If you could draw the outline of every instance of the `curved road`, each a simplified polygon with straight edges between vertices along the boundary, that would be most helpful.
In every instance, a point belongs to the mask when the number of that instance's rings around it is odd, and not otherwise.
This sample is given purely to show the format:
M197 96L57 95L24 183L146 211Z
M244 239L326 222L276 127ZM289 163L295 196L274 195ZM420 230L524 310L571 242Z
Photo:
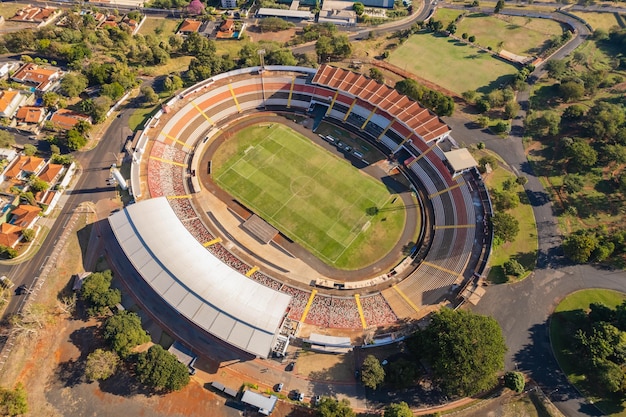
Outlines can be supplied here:
M455 138L466 143L484 142L488 148L501 155L516 173L527 177L526 192L532 205L537 225L539 249L537 267L534 273L524 281L515 284L491 286L479 304L471 309L478 313L493 316L501 324L509 349L505 361L506 370L522 370L537 382L550 397L557 407L567 416L600 416L604 414L585 399L566 379L559 369L551 349L548 328L550 315L560 300L572 292L587 288L605 288L626 292L626 271L602 270L590 265L571 265L562 255L560 247L561 237L550 199L528 162L522 145L523 123L529 103L529 89L518 94L517 99L521 106L520 114L513 120L511 135L506 140L477 130L469 131L467 121L451 118L446 120L453 128ZM568 23L576 29L576 36L553 55L551 59L563 59L590 36L588 28L580 22L561 13L548 13L556 20ZM545 72L540 64L530 76L531 82L544 76ZM519 10L504 10L504 14L519 14Z

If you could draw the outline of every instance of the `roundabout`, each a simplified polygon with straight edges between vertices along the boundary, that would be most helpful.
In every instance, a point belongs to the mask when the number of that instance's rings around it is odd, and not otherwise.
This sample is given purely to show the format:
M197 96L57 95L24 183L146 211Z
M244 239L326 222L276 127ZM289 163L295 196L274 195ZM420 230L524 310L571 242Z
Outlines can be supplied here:
M147 124L135 149L131 171L131 185L138 202L109 218L120 249L130 261L139 277L172 308L200 329L243 350L261 357L283 353L290 337L313 338L319 333L345 338L349 334L351 345L389 343L400 339L413 327L405 325L444 305L454 306L479 293L479 279L487 263L491 242L488 219L491 209L485 188L474 166L457 167L454 162L454 141L447 126L426 109L384 85L357 74L323 65L319 70L295 67L248 68L218 75L187 90L172 100ZM281 120L328 154L355 169L358 175L375 178L386 186L398 207L393 209L406 215L402 236L388 254L376 254L376 245L367 245L380 260L352 270L341 270L324 263L306 245L306 237L297 242L275 222L276 234L265 242L244 229L254 215L273 222L209 181L215 169L211 157L219 145L232 140L232 128L240 124L252 126ZM358 235L376 229L376 216L386 219L391 216L380 200L362 202L361 212L376 206L375 216L363 221L349 217L343 209L326 217L336 222L348 217L348 231ZM300 192L320 193L318 187L308 188L310 174L286 176L289 199L307 200ZM345 136L340 140L317 133L323 124ZM203 262L221 262L228 269L203 267ZM319 227L328 235L339 232L332 225ZM333 342L320 343L319 350L332 348ZM366 149L379 156L364 160ZM255 218L253 227L268 228ZM144 307L154 315L159 315L158 308ZM258 322L268 311L270 319Z

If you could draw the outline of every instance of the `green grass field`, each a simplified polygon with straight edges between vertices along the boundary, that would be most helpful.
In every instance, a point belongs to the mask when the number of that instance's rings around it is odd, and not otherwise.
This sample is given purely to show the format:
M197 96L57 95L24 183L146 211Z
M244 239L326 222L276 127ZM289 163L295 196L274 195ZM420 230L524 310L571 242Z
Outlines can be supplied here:
M513 76L518 71L514 66L493 57L489 54L466 44L447 37L424 34L418 34L411 37L390 54L389 61L393 64L448 89L460 94L469 90L478 90L482 92L488 92L499 87Z
M457 35L464 33L476 36L476 43L484 47L491 47L495 52L503 49L521 55L533 55L539 53L546 41L552 37L563 34L563 30L559 23L545 19L536 19L520 17L499 16L489 16L479 13L472 13L462 19L457 28Z
M488 279L495 283L502 283L507 282L507 278L504 273L503 266L505 262L511 258L518 260L529 273L535 268L538 246L537 233L537 229L534 216L531 205L528 203L526 195L522 186L516 184L514 190L521 196L519 205L513 209L507 211L518 220L520 230L514 242L509 242L493 248L492 254L490 260L491 268ZM502 184L508 179L514 179L516 175L501 167L499 167L489 174L485 174L485 181L489 189L502 190Z
M572 349L574 345L574 334L580 323L579 310L587 311L591 303L601 303L613 309L626 299L626 294L610 290L596 289L590 289L575 292L566 297L556 308L550 321L550 338L554 354L562 370L567 376L568 380L592 400L597 407L605 413L614 416L626 416L625 404L619 396L603 398L595 397L589 397L589 385L595 383L588 380L581 368L579 354Z
M217 149L212 161L214 169L213 177L216 183L264 219L328 264L341 269L357 269L374 262L387 254L398 240L404 227L405 217L402 200L393 196L381 182L359 171L345 160L335 156L286 126L275 123L245 128L238 132ZM373 216L368 215L367 208L376 207L384 210Z
M594 30L598 29L602 29L607 31L616 26L619 27L618 21L613 13L604 13L586 12L574 11L571 13L585 20Z

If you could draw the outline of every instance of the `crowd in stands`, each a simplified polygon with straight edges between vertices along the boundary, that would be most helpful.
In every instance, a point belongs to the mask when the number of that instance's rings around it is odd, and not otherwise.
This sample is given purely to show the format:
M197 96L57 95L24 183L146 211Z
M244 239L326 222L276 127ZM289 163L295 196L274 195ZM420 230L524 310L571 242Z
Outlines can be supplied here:
M197 215L191 204L190 200L186 198L181 199L173 199L169 200L170 205L178 218L182 221L193 219L197 219Z
M397 322L398 318L385 299L379 292L370 296L362 296L360 299L365 320L368 326L383 326L390 325Z
M281 291L287 294L292 296L292 298L289 307L288 318L298 321L301 319L308 300L310 296L310 292L304 291L292 286L286 285L282 285Z

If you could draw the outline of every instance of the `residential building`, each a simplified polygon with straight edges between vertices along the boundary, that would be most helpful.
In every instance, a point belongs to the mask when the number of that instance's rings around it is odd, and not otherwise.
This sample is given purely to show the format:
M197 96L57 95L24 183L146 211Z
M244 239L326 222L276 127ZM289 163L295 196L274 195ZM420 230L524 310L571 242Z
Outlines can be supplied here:
M30 175L39 173L38 172L42 169L45 164L45 160L42 158L31 156L24 155L20 155L10 166L5 173L5 178L8 178L22 180L27 180Z
M39 67L39 65L32 63L26 63L10 78L14 81L33 86L38 92L42 93L48 91L63 74L62 70L56 69L47 69Z
M17 91L10 91L4 90L0 92L0 117L11 119L15 114L22 103L25 99L25 97Z
M0 245L7 247L14 247L19 242L21 237L22 227L5 222L5 223L0 224Z
M55 184L64 167L63 165L48 163L39 174L38 176L41 180L46 181L50 185Z
M19 108L15 116L18 124L38 124L42 122L46 114L46 109L42 107L30 106L24 106Z
M310 11L290 10L270 8L259 8L256 14L256 16L260 18L265 17L278 17L287 19L291 19L299 21L311 21L314 19L314 15Z
M198 32L202 23L201 21L194 19L184 19L184 20L181 24L177 32L178 35L185 36L189 35L189 34L194 32Z
M227 9L232 9L237 8L237 1L235 0L221 0L221 7Z
M43 26L53 21L61 15L61 10L55 7L45 7L43 8L29 5L17 11L15 15L9 20L14 21L22 22L39 23L39 26Z
M81 121L85 121L91 123L91 118L88 116L83 114L77 113L67 109L60 109L53 113L50 119L51 123L58 128L68 130L72 129L73 127Z

